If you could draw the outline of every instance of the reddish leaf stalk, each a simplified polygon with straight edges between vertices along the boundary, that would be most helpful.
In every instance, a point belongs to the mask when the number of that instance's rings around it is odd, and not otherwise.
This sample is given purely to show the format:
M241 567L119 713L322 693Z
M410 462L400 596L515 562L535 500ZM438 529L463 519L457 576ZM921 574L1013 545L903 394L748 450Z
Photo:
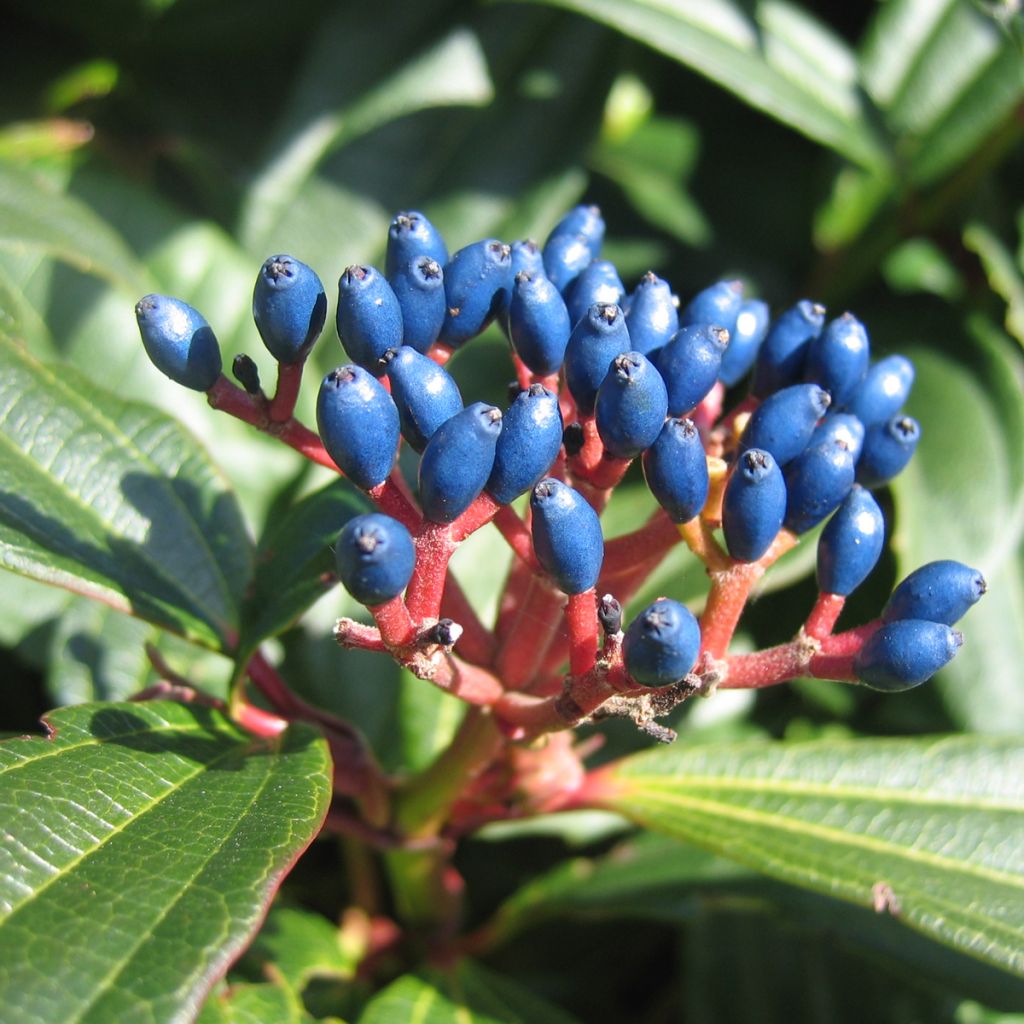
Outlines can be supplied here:
M568 595L565 613L569 631L570 655L570 671L574 677L583 676L594 667L598 645L598 634L597 603L594 587L581 593Z
M534 577L530 581L523 600L517 609L515 621L501 645L495 660L495 671L508 690L524 689L535 677L551 642L562 620L560 612L561 596L540 579Z
M807 636L820 640L832 634L836 622L844 607L846 598L842 595L826 593L820 593L813 608L804 625L804 631Z

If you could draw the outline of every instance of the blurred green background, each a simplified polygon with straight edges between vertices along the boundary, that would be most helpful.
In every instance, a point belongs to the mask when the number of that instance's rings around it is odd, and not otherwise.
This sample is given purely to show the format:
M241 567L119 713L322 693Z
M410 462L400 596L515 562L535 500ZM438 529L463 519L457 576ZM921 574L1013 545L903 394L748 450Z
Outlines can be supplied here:
M522 3L211 0L38 0L32 5L0 3L6 51L0 106L0 321L35 353L103 386L167 410L197 435L236 489L254 539L329 477L164 380L145 360L131 308L148 291L177 294L205 313L229 357L245 350L274 378L250 317L251 284L268 254L289 251L317 269L330 293L346 264L382 261L387 224L397 209L424 209L454 249L482 237L542 239L564 209L581 200L600 204L609 227L605 251L629 287L650 267L668 279L683 300L722 275L739 276L777 312L803 296L855 314L867 324L875 353L902 352L915 360L918 376L908 410L922 422L923 442L913 464L885 495L890 550L842 622L871 618L897 577L931 558L954 557L985 570L991 591L965 621L961 655L931 685L893 699L818 682L709 702L679 724L684 736L1024 732L1024 64L1020 5L952 0L891 0L880 4L619 0ZM117 699L155 680L142 645L155 644L173 669L214 693L223 691L229 662L87 600L5 573L0 590L0 730L29 730L45 707L89 699ZM359 723L389 767L422 765L453 730L459 709L377 659L339 653L329 636L333 617L355 610L335 588L273 646L293 686ZM774 572L744 622L742 642L760 646L791 636L813 601L813 539ZM495 330L471 344L452 364L465 394L502 402L511 368ZM495 537L479 536L458 557L457 571L481 608L493 610L505 550ZM679 551L640 597L669 592L699 605L705 580ZM950 1019L960 1000L909 987L893 1000L892 1019ZM692 928L672 956L730 947L743 920L725 915ZM608 512L610 533L633 528L651 505L633 477ZM746 997L710 982L687 995L694 1021ZM786 934L824 980L860 976ZM309 379L343 359L330 316ZM622 724L611 724L603 756L646 744ZM665 936L654 926L637 933L637 956L656 956ZM868 971L871 982L831 988L850 1000L892 980ZM759 1019L793 1020L782 998ZM299 412L310 422L314 388L306 386ZM807 975L789 965L786 984L800 988ZM763 955L754 972L782 969ZM987 1019L960 1005L957 1020ZM497 877L492 898L513 884Z

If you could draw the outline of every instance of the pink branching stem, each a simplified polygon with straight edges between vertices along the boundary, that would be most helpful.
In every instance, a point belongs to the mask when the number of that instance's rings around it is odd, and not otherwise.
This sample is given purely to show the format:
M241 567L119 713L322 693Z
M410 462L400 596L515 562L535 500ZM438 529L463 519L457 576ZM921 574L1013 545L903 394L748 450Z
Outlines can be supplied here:
M402 649L413 643L419 630L401 596L399 595L384 603L367 607L378 627L382 642L390 649Z
M569 634L570 652L570 671L574 677L582 677L594 667L597 653L599 626L597 616L597 601L594 588L581 593L568 595L565 613Z
M513 352L512 356L518 385L523 390L528 389L534 378L531 370L522 361L517 352Z
M384 481L373 488L367 493L381 511L402 523L413 535L421 528L422 518L415 504L411 498L397 468Z
M681 539L678 529L662 508L657 508L645 525L629 534L625 534L607 541L599 586L614 592L614 583L619 577L631 574L644 562L660 562L665 555Z
M271 423L276 424L284 423L291 419L295 408L300 388L305 358L297 362L290 364L278 363L277 387L274 396L270 401L268 411L268 417Z
M822 639L832 634L836 622L843 609L846 600L844 596L830 593L820 593L813 608L806 621L804 627L805 634L814 639Z
M494 524L515 554L534 574L542 571L533 551L532 538L530 530L512 507L507 505L499 507L494 517Z
M406 602L413 619L422 622L425 618L438 618L448 570L448 563L457 546L452 540L450 524L440 524L425 522L415 536L416 554L415 569L406 592Z
M564 730L573 726L592 713L617 692L601 672L591 671L582 676L570 678L564 691L557 696L543 698L523 693L505 693L495 704L493 709L500 725L515 739L531 739L548 732Z

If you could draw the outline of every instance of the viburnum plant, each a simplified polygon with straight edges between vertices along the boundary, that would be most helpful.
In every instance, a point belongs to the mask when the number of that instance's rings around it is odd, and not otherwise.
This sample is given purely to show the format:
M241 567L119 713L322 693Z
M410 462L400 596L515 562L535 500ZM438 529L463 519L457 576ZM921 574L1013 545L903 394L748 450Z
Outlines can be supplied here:
M254 360L239 355L225 377L215 331L199 312L177 298L148 294L135 307L143 344L156 367L179 384L347 480L366 497L365 512L350 502L334 527L333 578L301 590L295 613L336 578L368 615L336 621L337 644L388 658L467 707L451 742L420 772L387 772L354 726L304 700L265 652L259 628L225 635L237 667L226 702L210 700L157 660L165 678L139 702L54 712L50 739L15 739L0 746L0 769L25 787L8 804L3 937L12 953L0 966L14 1020L43 1020L55 987L83 992L82 1020L184 1019L249 941L282 877L321 827L346 837L359 863L386 877L387 907L353 908L339 931L349 970L381 983L421 960L450 974L502 942L505 917L465 931L462 881L454 862L461 840L493 822L597 808L727 855L773 876L887 912L931 936L976 952L987 943L1002 880L999 849L980 836L962 871L971 895L944 896L947 829L970 823L966 804L900 838L919 807L891 817L907 786L941 796L958 759L957 747L881 742L846 762L841 743L822 759L814 745L785 752L741 747L703 772L699 760L648 753L591 766L601 733L576 729L612 717L628 719L653 743L672 744L677 734L663 721L686 702L808 678L893 692L921 685L955 656L963 636L953 627L986 590L981 573L952 560L923 565L900 583L875 619L836 630L846 602L882 556L887 523L875 494L911 460L921 431L904 409L915 371L902 355L872 361L865 326L804 299L776 315L731 279L684 297L651 271L629 291L601 252L605 224L596 206L578 206L558 222L543 245L485 239L450 252L422 212L398 213L389 227L385 267L350 266L339 277L336 326L347 359L319 382L316 430L294 417L305 363L326 322L328 299L317 273L292 255L273 255L260 268L253 294L254 322L279 371L273 396L264 392ZM818 596L792 640L763 650L737 650L733 639L745 607L769 567L800 543L816 544ZM495 320L507 335L513 380L505 409L463 395L446 365ZM496 528L514 555L508 572L494 574L497 614L488 622L448 568L458 546L483 528ZM644 583L679 544L707 571L707 596L696 610L666 596L626 614ZM657 504L645 522L606 540L601 517L635 463ZM137 901L163 878L168 828L178 830L191 821L185 871L171 870L151 920ZM90 963L86 920L97 914L126 939L113 964ZM63 808L52 793L52 771L96 780L85 802ZM59 964L29 947L53 921L80 955ZM361 1020L380 1021L416 989L406 975L370 1002ZM134 867L120 879L101 864L122 843ZM192 778L202 778L206 797L173 816ZM286 942L269 965L270 979L290 978ZM832 827L828 809L851 799L862 810ZM146 412L136 411L122 443L145 434ZM337 651L337 686L353 686L344 651ZM201 1019L236 1019L214 998ZM146 435L147 456L161 467L159 433ZM154 586L150 614L158 620L167 595Z

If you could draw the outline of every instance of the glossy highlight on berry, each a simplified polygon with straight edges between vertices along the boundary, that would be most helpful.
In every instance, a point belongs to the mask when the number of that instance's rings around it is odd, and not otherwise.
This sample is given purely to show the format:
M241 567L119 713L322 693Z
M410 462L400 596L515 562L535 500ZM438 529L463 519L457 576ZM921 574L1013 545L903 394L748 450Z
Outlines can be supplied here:
M167 296L152 294L141 298L134 308L145 351L156 368L176 383L193 390L208 391L220 377L222 365L219 344L210 326L198 311L181 300Z

